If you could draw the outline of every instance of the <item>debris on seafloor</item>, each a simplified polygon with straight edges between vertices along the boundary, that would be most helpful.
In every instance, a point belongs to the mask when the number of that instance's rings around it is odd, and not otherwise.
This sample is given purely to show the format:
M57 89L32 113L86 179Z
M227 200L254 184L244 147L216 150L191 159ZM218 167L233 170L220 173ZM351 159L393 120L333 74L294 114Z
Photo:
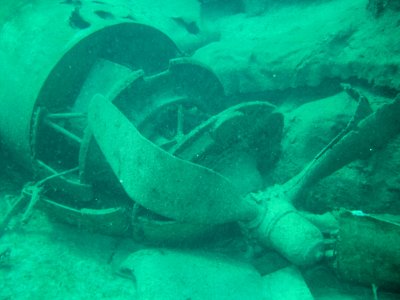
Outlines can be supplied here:
M111 234L117 234L133 224L141 231L147 224L135 224L142 220L140 217L141 210L145 215L157 215L160 234L155 234L155 223L152 223L148 231L153 234L150 239L153 241L155 236L162 235L164 239L166 231L172 231L177 236L177 240L184 239L184 236L193 235L192 232L199 227L198 223L210 222L213 225L229 221L241 221L253 220L253 207L249 204L248 213L230 213L246 200L260 206L265 204L267 206L257 211L257 217L249 229L250 232L253 228L257 239L266 246L272 248L290 260L293 264L315 263L319 256L323 240L320 230L314 229L311 225L316 225L322 218L319 219L309 215L308 218L298 212L292 203L301 192L323 178L350 162L360 157L360 153L365 154L366 158L370 152L373 152L374 148L369 146L368 142L375 147L381 146L395 134L399 132L399 124L395 117L398 115L399 111L398 99L393 103L383 106L382 109L373 114L372 111L368 111L369 105L351 89L346 90L353 97L359 100L359 108L347 127L337 136L315 158L306 169L287 184L275 190L273 187L259 197L237 197L236 193L226 193L237 187L236 185L224 180L225 177L231 181L236 178L237 181L243 183L243 177L248 176L249 172L243 172L242 166L249 166L248 159L243 164L235 167L242 172L232 175L232 168L225 168L224 164L219 170L211 165L222 156L225 159L223 162L238 162L237 154L242 155L241 158L249 158L247 148L245 152L243 149L248 143L251 143L254 136L262 136L256 133L247 140L243 139L240 129L243 129L243 119L236 106L234 111L226 117L230 118L224 122L212 118L203 123L204 126L196 124L198 131L192 131L193 135L190 132L194 127L186 128L184 132L184 122L183 113L190 110L193 116L198 112L198 107L188 105L190 102L185 100L191 96L193 91L198 91L187 87L193 85L194 88L201 81L202 87L205 87L204 80L182 80L199 73L193 71L193 68L189 68L190 72L182 72L182 66L193 67L194 64L178 64L170 63L174 61L166 57L166 63L169 61L170 66L168 70L163 69L167 66L157 69L157 75L139 76L140 72L135 69L137 67L142 67L139 58L138 61L134 60L134 64L130 65L132 69L126 67L127 61L124 61L124 66L117 66L114 64L104 63L104 56L99 56L98 60L94 57L93 64L96 65L91 69L88 67L86 74L89 74L87 81L79 82L83 87L80 95L73 95L78 97L77 103L82 99L89 103L94 95L89 93L84 97L85 92L90 91L91 83L100 82L97 79L101 77L107 82L108 77L96 76L93 71L118 71L126 76L114 76L122 80L115 82L115 86L109 89L101 89L101 82L91 88L98 93L104 95L104 99L112 98L109 94L112 92L116 93L116 87L120 88L119 92L126 97L117 98L117 101L109 101L101 104L99 100L93 112L93 104L89 112L89 125L91 125L96 140L93 139L93 143L97 140L105 142L100 146L106 157L101 157L101 163L107 164L107 160L114 169L115 174L110 174L115 177L105 176L106 180L113 178L120 189L120 185L126 187L128 184L132 192L133 199L118 198L120 195L113 190L113 200L112 204L117 206L109 209L108 202L101 203L106 197L100 199L97 196L110 186L103 188L102 183L107 181L90 181L96 189L96 197L88 197L94 195L87 193L87 196L78 203L72 201L66 194L70 196L72 193L65 193L65 187L68 186L67 179L61 189L63 193L55 194L54 201L43 198L41 181L24 189L21 198L16 199L15 206L13 206L3 221L0 221L0 231L6 227L11 217L21 210L22 206L26 207L26 202L31 199L22 217L22 223L27 223L33 209L40 199L40 203L46 205L48 214L52 216L57 216L59 219L72 220L71 222L83 227L96 227L100 231ZM33 113L28 113L29 117L27 120L29 124L39 125L44 127L32 126L34 129L46 128L46 131L34 130L28 134L27 145L32 146L32 142L35 150L33 153L26 153L27 156L38 160L34 162L37 164L41 163L38 158L49 158L50 165L58 170L79 164L79 177L77 172L74 174L76 179L82 179L83 156L80 150L85 147L81 144L85 139L80 139L86 129L86 125L78 129L72 126L71 132L59 125L70 122L65 122L66 119L72 122L72 118L80 117L80 121L84 117L86 122L86 111L76 113L68 111L74 99L70 98L51 113L47 113L47 109L53 106L43 100L32 106L41 108ZM217 259L212 253L209 260L187 255L172 254L160 249L149 256L148 262L151 267L154 264L154 273L150 272L148 266L143 266L146 263L146 255L134 254L134 259L140 265L133 268L125 267L123 270L124 275L134 276L137 284L143 283L139 288L148 288L150 286L151 290L142 290L138 292L156 293L155 297L160 298L160 288L162 284L166 284L168 289L178 285L178 288L172 290L174 292L181 293L186 285L182 288L179 285L182 281L191 282L195 274L196 266L210 264L210 271L199 271L198 280L192 284L200 292L214 292L213 289L204 291L203 280L216 279L213 276L221 275L225 271L233 270L228 265L221 272L221 265L213 270L213 263ZM158 129L152 121L160 119L162 122L156 123L165 127L167 115L175 116L173 113L169 114L175 106L176 107L177 128L171 128L171 133L176 129L176 136L164 143L155 143L154 140L141 131L140 124L135 123L135 116L142 116L143 123L151 134L159 135ZM143 86L150 86L149 90L154 90L157 84L177 81L176 85L172 84L162 92L167 91L168 93L158 93L151 94L162 94L163 97L155 97L159 102L154 100L154 97L145 97L146 95L140 95L137 107L128 107L127 104L132 104L131 99L137 99L120 91L126 92L121 86L143 93ZM69 19L71 25L76 32L80 31L76 29L92 28L95 25L85 24L78 8L75 8ZM193 155L193 159L185 159L185 157L175 158L165 151L164 145L182 146L181 150L189 149L186 153L189 157ZM76 155L79 152L79 160L77 155L73 157L73 162L66 160L62 164L53 158L53 154L64 148L62 154L70 154L68 150L72 149ZM186 19L172 18L177 24L187 29L186 30L196 36L198 30L196 23L186 22ZM0 267L5 266L10 263L11 247L6 246L0 247ZM217 284L211 280L208 284L214 284L217 288L223 285L226 290L222 292L233 292L226 287L233 284L233 288L249 288L247 285L243 285L243 281L240 280L239 284L234 284L237 281L221 280L222 284ZM121 120L122 128L126 125L130 135L111 128L109 136L106 136L103 141L103 135L115 124L107 120ZM127 160L134 163L133 173L128 169L125 169L121 162L126 160L115 154L124 154L123 151L117 153L118 147L127 151L131 156L126 155ZM370 3L375 3L375 11L378 16L389 6L390 1L370 1ZM176 255L177 263L172 263L165 272L159 271L164 266L162 264L154 264L153 260L162 262ZM208 145L200 150L199 144L194 144L202 138L208 138L210 128L214 130L211 133L215 134L207 142L200 145ZM189 221L189 225L194 226L184 233L174 230L179 227L183 228L179 221ZM345 33L332 40L336 45L340 39L342 43L354 30L344 31ZM225 153L225 149L233 150L232 141L237 142L234 138L240 136L237 152ZM177 87L184 86L190 92L170 94L169 92ZM59 148L50 143L48 145L49 136L56 137L53 139L62 141ZM164 276L183 268L171 282ZM102 20L113 19L103 11L95 12ZM150 197L168 201L158 201L158 204L150 201L153 199L142 199L142 194L149 194ZM90 201L100 203L93 209L81 208ZM71 201L67 204L76 205L76 207L64 205L61 199L60 194ZM336 219L329 218L328 221L331 221L327 226L327 230L334 228ZM259 118L264 120L258 124L260 127L269 126L268 121L262 116ZM281 276L270 276L282 286ZM358 117L363 117L365 112L372 114L362 122ZM126 119L108 117L115 112ZM133 28L140 29L141 32L145 28L137 24L130 29L137 33ZM209 115L205 114L196 117L203 122ZM254 110L260 113L261 103L257 103ZM183 147L185 134L190 147ZM132 137L141 143L129 143L129 137ZM281 121L282 114L276 114L276 118L271 120ZM185 263L189 261L195 262L192 269ZM146 157L142 152L147 151L155 155ZM301 223L303 218L310 221L310 227L307 228L308 223ZM178 172L168 172L174 167L179 166ZM258 273L255 273L255 280L250 282L253 284L258 281ZM220 117L219 110L211 112L215 116ZM249 115L249 103L243 105ZM133 53L141 53L142 48L134 49ZM89 173L98 180L99 173ZM152 211L145 211L145 207L139 207L138 203L142 204ZM292 272L287 272L289 275L296 275L295 279L302 279ZM205 104L218 103L213 97L210 97L213 101ZM163 47L158 47L164 55L166 51ZM142 175L147 172L146 178L131 175ZM121 53L131 52L122 47ZM66 69L74 70L68 62ZM251 121L259 119L254 113ZM158 283L154 281L155 276L160 276ZM198 101L198 103L206 107L210 105L204 105L204 101ZM49 85L49 90L56 90L53 85ZM75 145L71 148L65 148L66 144ZM252 292L259 294L258 286ZM119 55L114 53L108 58L113 58ZM248 149L255 149L255 145L249 145ZM149 168L149 161L153 163L153 169ZM133 215L128 214L133 205ZM138 107L143 107L143 111L136 111ZM255 173L254 179L262 178ZM161 56L161 53L157 53L151 57ZM309 261L305 254L311 253ZM39 116L31 121L30 116ZM219 156L215 148L223 153ZM209 94L209 87L203 89ZM224 188L220 195L217 190ZM210 298L211 296L203 296L201 299ZM93 118L93 113L101 118ZM116 143L115 137L122 139ZM103 144L109 144L111 148L104 150L108 146ZM189 272L188 276L178 277ZM279 288L277 292L280 293L284 288ZM73 72L70 77L77 78ZM96 129L98 125L104 126L100 129ZM136 44L141 45L143 41L138 41ZM56 124L55 120L64 120ZM189 200L185 202L179 202L182 199ZM196 205L203 205L197 210ZM43 133L51 132L52 136ZM108 43L108 35L104 39ZM98 72L100 75L108 72ZM165 163L165 169L160 168ZM126 177L120 175L126 172ZM286 284L285 286L294 286L292 284ZM246 297L249 298L249 293L246 292ZM40 138L35 140L38 133ZM79 135L75 135L75 131L78 131ZM116 39L119 42L125 39ZM186 181L192 184L185 185ZM186 299L195 299L187 296ZM271 129L282 128L278 126ZM209 177L210 181L203 179ZM273 284L272 287L276 288L277 285ZM64 74L64 71L56 74ZM366 140L366 144L360 142ZM88 182L82 182L82 186ZM212 222L210 222L210 216L212 216ZM302 239L305 237L314 239ZM68 143L64 143L63 141L68 140ZM58 176L56 172L53 177ZM172 67L175 67L175 74ZM58 137L63 136L64 140ZM194 198L200 201L193 201ZM118 219L120 222L113 222ZM57 136L53 130L57 131ZM99 163L95 158L95 163ZM153 45L154 39L151 39ZM201 92L193 94L202 94ZM51 187L55 188L57 184ZM308 233L312 232L314 236ZM146 103L150 99L153 100ZM198 165L193 164L199 162Z
M398 271L400 267L400 223L392 221L390 218L383 216L377 216L346 211L339 215L339 229L334 266L337 273L340 277L349 281L395 290L398 289L400 282L400 274Z
M29 182L23 188L19 197L15 198L15 199L11 204L11 206L7 213L2 218L0 221L0 237L8 226L12 218L16 215L21 212L26 208L22 216L21 223L26 225L31 215L32 211L39 201L40 199L40 195L43 189L44 184L50 180L67 174L73 172L78 171L76 168L69 170L49 176L33 184Z
M220 224L243 219L248 220L254 218L257 212L255 206L250 202L240 198L234 186L224 177L213 170L178 159L155 145L143 137L131 122L110 102L99 94L93 98L89 111L89 123L95 137L107 160L130 197L145 207L159 214L179 221L206 224Z
M137 287L138 299L216 299L227 300L240 299L259 300L264 299L277 300L281 299L294 300L310 300L314 299L300 271L294 266L287 267L263 276L252 265L219 255L199 252L165 249L147 249L137 251L129 255L120 267L117 274L134 281Z
M202 253L168 250L170 249L147 249L135 252L128 256L119 269L119 275L131 279L137 286L138 299L162 299L166 300L185 299L219 299L223 300L240 299L244 299L259 300L264 299L263 294L263 284L261 275L250 265L230 259L224 257Z

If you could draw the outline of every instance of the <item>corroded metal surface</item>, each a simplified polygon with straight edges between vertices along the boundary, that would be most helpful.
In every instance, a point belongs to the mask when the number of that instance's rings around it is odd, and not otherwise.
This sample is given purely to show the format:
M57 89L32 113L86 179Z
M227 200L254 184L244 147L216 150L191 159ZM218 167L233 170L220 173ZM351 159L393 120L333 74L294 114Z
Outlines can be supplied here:
M335 267L338 273L343 278L355 282L366 284L374 284L379 287L394 288L398 289L400 282L400 224L372 216L360 213L345 212L339 218L340 226L337 248L337 255L335 263Z
M73 104L91 68L99 58L105 58L120 64L128 65L132 68L140 67L151 73L168 66L168 60L178 55L178 50L169 38L157 30L145 25L134 23L122 18L106 19L99 18L96 22L85 28L78 28L73 25L75 9L68 5L61 5L58 2L34 5L28 9L22 9L8 19L1 29L0 36L0 59L2 63L0 78L0 136L4 144L14 153L17 160L29 168L32 163L33 150L31 144L32 120L36 106L44 106L51 111L58 112ZM158 41L158 46L154 47L154 41Z
M145 207L166 217L185 222L212 224L219 224L239 220L251 220L257 213L256 207L240 198L235 188L226 178L207 168L179 159L164 151L143 137L129 120L108 100L98 95L92 100L89 110L89 124L100 147L108 162L124 188L130 197Z

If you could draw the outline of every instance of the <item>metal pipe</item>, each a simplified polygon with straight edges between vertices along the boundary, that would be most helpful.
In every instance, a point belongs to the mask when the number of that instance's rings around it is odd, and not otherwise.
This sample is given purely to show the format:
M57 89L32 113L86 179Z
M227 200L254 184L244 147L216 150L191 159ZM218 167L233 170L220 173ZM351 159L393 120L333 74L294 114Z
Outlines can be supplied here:
M86 118L86 114L82 113L52 113L54 114L49 114L45 117L48 119L64 119L81 118Z
M82 142L82 139L74 134L63 127L49 120L45 120L45 124L47 125L56 131L62 134L72 140L75 141L79 144L83 143Z

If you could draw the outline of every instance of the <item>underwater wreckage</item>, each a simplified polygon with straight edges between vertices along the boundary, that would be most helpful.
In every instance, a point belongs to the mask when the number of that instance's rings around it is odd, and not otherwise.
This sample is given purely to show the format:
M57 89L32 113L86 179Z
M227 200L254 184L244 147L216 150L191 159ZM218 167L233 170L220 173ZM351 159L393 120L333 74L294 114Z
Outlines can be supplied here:
M391 287L399 283L400 279L389 262L381 273L372 276L368 270L375 268L374 263L364 264L348 258L356 251L354 229L360 227L360 236L368 235L360 224L366 222L373 231L388 227L394 239L400 240L399 224L377 218L345 212L339 215L339 234L335 243L328 246L315 220L320 217L299 213L293 204L311 186L354 160L368 157L371 148L381 147L400 132L400 96L373 112L366 99L349 85L343 88L357 104L353 117L342 132L330 143L297 175L282 185L261 186L260 166L265 169L274 162L274 155L279 152L285 114L276 106L265 101L249 101L235 105L224 93L224 87L208 67L182 54L171 38L154 27L122 18L102 18L94 25L86 27L74 10L69 23L61 22L69 12L61 8L41 24L46 30L38 35L37 28L18 27L21 44L7 36L17 28L11 23L3 28L0 56L9 64L4 73L12 72L13 76L1 76L0 133L3 142L18 162L34 174L38 181L25 187L12 209L1 221L0 230L4 231L11 217L27 206L24 219L28 220L31 209L36 205L58 220L107 234L128 236L154 244L177 243L199 239L232 222L239 223L245 234L279 253L292 263L301 266L312 265L327 257L336 261L336 270L345 279ZM381 255L393 264L399 265L400 242L391 246L399 250ZM24 12L19 17L20 25L32 12ZM250 178L243 179L240 174L244 167ZM32 74L28 80L26 76L27 70ZM149 257L160 258L152 252ZM201 258L201 264L210 262Z

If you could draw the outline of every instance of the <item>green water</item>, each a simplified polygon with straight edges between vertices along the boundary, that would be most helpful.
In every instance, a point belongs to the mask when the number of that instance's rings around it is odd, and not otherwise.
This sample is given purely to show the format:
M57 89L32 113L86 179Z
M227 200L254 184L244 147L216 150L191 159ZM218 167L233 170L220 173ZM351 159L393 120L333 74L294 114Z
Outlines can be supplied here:
M399 60L400 6L395 0L367 0L273 1L265 0L85 1L3 1L0 7L0 299L149 299L162 300L243 299L258 300L299 299L399 299L400 281L400 136Z

